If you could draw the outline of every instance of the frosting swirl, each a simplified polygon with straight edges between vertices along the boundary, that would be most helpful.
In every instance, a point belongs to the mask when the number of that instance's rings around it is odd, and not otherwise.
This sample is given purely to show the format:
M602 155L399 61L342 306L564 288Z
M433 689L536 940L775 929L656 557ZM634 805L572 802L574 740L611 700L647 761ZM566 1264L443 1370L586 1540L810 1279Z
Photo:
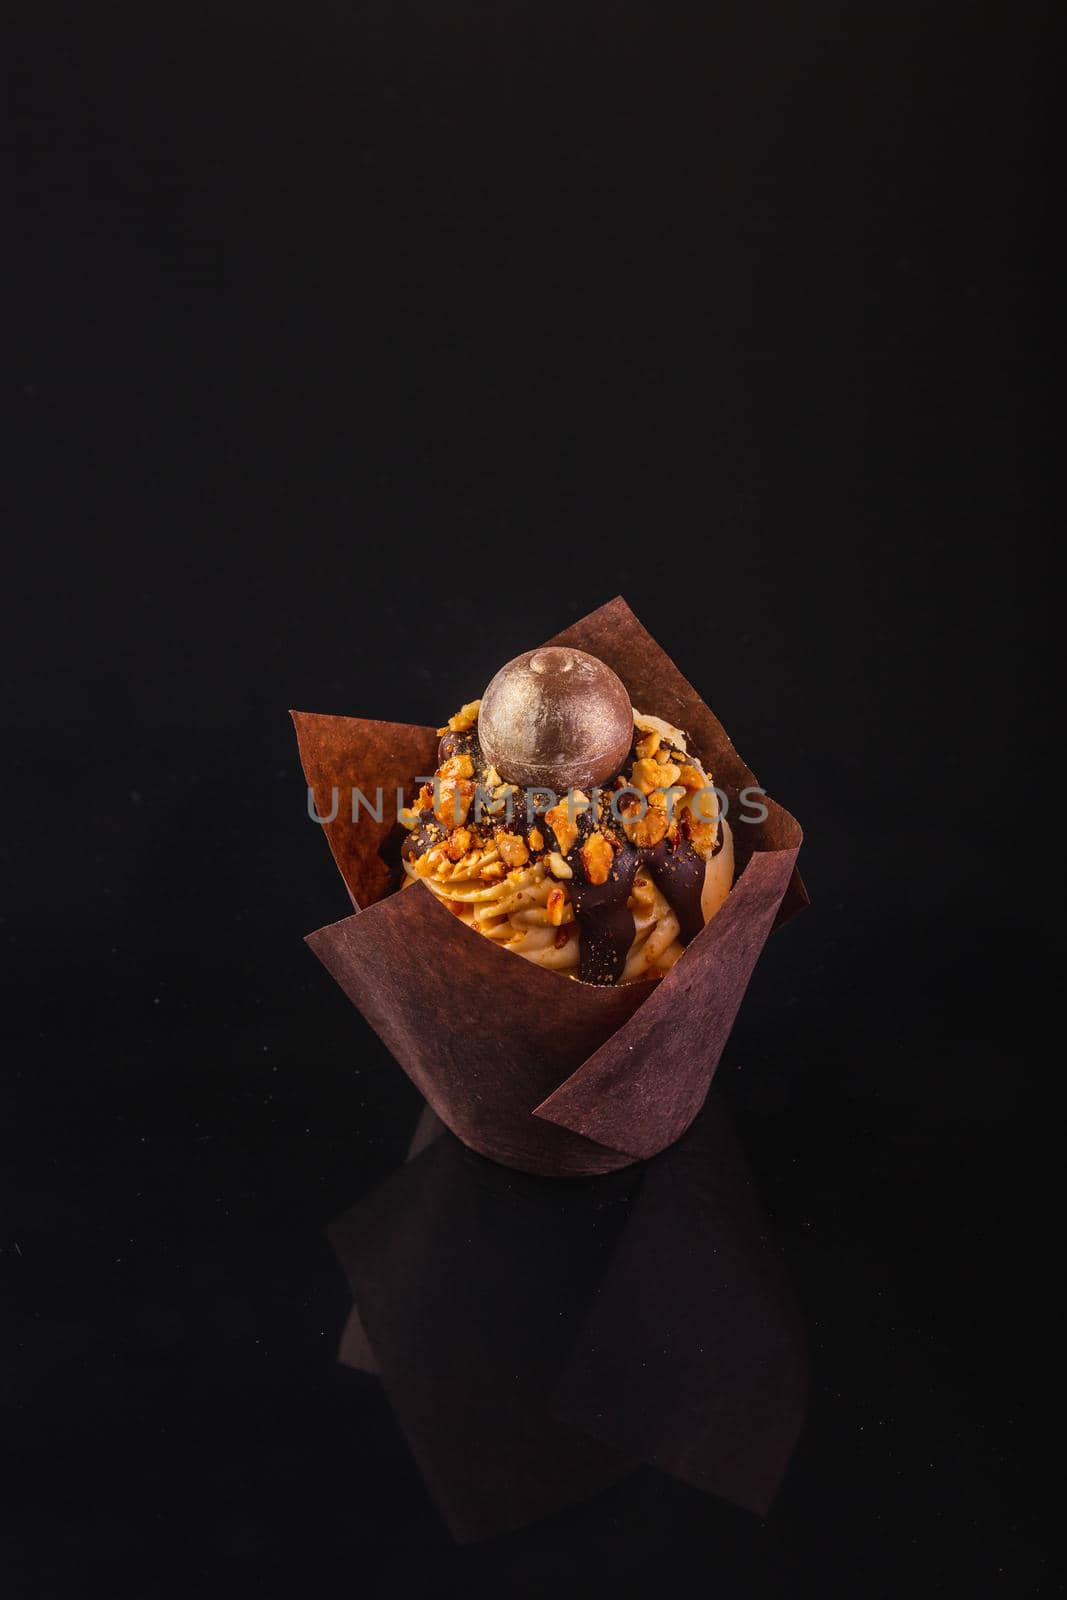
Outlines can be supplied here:
M685 734L659 719L634 711L631 747L620 772L602 788L569 791L562 799L549 790L524 790L503 781L478 742L478 701L465 705L439 733L438 769L401 820L409 830L401 851L406 886L420 879L472 928L520 955L593 984L612 984L662 976L728 895L733 875L732 839L709 774L688 751Z

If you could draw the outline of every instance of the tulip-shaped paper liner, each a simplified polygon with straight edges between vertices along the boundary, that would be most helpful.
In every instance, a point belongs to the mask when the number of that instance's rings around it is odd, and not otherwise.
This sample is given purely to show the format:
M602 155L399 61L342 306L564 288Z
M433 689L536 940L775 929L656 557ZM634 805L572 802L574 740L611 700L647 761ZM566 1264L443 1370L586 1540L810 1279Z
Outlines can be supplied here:
M761 948L772 928L808 901L795 864L803 833L793 818L761 791L743 805L743 791L760 788L712 712L619 597L547 642L583 649L605 661L623 680L638 711L659 716L687 732L690 748L728 798L737 875L728 899L663 979L612 987L587 984L535 965L470 932L423 884L390 894L399 881L398 830L389 808L398 786L410 797L437 764L434 729L351 718L293 712L305 775L357 913L309 936L308 943L398 1060L439 1118L470 1148L505 1165L547 1177L604 1173L658 1153L684 1133L703 1103ZM361 806L354 822L353 791L376 802L379 788L386 799L378 821ZM761 821L746 821L759 804L767 812Z

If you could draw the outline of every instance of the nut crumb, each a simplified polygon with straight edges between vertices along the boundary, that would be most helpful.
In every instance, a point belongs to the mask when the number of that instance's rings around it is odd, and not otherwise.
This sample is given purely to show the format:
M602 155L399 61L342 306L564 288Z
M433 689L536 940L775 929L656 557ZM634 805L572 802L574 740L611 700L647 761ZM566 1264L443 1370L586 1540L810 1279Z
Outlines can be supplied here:
M501 858L510 868L518 868L526 864L529 859L529 852L526 843L520 835L502 831L496 834L495 843Z
M560 853L564 856L569 853L578 837L577 823L569 815L567 801L560 802L545 813L545 820L554 832Z
M631 783L644 794L648 795L657 790L668 789L677 782L680 770L675 764L668 762L660 762L650 759L635 761Z
M692 822L688 831L689 839L698 853L705 858L713 852L718 839L718 822Z
M719 814L719 796L709 784L699 786L707 792L696 794L689 808L693 817L699 821L709 823L717 822Z
M439 769L439 776L443 779L471 779L475 773L471 757L467 754L460 754L447 759Z
M472 838L471 831L465 827L459 827L453 831L444 847L445 853L450 861L458 863L471 847Z
M580 853L587 878L590 884L597 885L607 882L614 859L614 853L608 839L601 832L593 832L581 848Z
M439 803L434 809L434 814L439 823L447 829L461 826L465 823L475 791L474 783L466 779L454 778L443 778L439 784Z
M623 811L623 828L630 842L640 848L647 848L658 844L667 833L668 821L665 809L650 804L643 818L639 813L639 808L635 802Z
M438 730L442 736L445 731L459 732L465 732L476 724L482 700L478 700L464 704L458 712L449 718L446 728Z

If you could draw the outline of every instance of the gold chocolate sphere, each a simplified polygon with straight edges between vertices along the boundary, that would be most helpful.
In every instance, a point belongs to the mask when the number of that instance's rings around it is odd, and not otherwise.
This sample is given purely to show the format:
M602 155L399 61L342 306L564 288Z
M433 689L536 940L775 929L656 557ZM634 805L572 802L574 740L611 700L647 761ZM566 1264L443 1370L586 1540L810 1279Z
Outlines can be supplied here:
M520 655L500 669L483 694L477 731L483 754L504 780L525 787L546 786L561 795L572 788L585 789L605 782L619 772L631 747L634 729L629 693L616 673L596 657L569 647L549 646Z

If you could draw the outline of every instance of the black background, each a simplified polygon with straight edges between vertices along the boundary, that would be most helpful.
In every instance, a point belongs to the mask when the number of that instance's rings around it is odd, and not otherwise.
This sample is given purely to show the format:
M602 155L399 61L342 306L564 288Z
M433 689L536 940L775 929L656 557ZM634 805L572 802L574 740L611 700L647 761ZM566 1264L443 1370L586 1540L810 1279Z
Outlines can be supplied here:
M716 1594L900 1596L1049 1593L1028 1466L1047 1423L1035 1374L1047 1275L1034 1132L1046 1114L1019 1021L1040 991L1032 930L1049 895L1040 852L1058 831L1040 812L1034 463L1040 451L1042 14L992 6L513 4L36 4L21 6L13 94L20 142L14 378L20 425L5 589L6 1005L21 1182L2 1239L16 1309L3 1434L14 1455L3 1548L17 1597L584 1592L700 1586ZM488 1546L457 1551L443 1532L375 1383L334 1364L348 1296L321 1229L396 1165L417 1107L404 1076L299 941L347 910L343 888L305 809L287 707L437 723L508 658L620 591L704 693L763 782L806 826L802 864L815 904L768 947L719 1074L807 1314L816 1364L811 1421L780 1500L765 1524L647 1472L574 1512Z

